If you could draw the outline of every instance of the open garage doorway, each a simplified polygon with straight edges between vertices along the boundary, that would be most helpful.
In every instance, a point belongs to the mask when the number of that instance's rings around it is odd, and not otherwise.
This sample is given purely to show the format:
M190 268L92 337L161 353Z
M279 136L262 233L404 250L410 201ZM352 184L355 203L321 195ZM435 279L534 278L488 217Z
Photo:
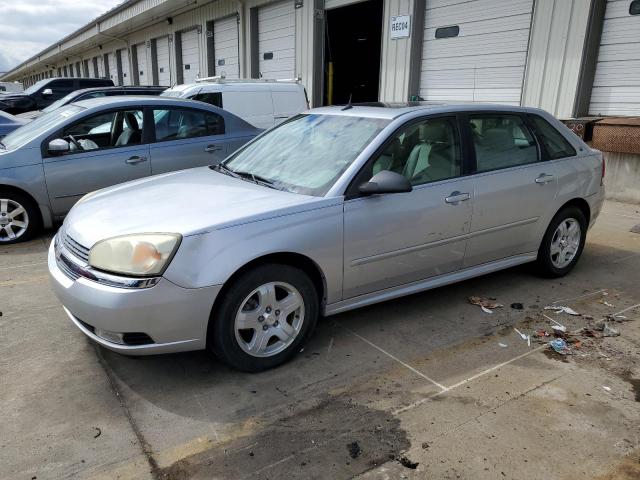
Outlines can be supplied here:
M370 0L325 11L324 70L324 105L347 104L351 96L352 103L377 101L379 92L381 44L383 6L382 0Z

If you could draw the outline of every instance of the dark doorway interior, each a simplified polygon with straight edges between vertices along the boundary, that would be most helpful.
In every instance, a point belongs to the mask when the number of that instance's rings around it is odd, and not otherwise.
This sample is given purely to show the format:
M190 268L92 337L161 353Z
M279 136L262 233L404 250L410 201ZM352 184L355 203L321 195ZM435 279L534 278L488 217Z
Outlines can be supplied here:
M325 74L323 105L347 104L351 95L353 103L378 101L379 85L383 5L382 0L369 0L367 1L326 11L325 50L324 70Z

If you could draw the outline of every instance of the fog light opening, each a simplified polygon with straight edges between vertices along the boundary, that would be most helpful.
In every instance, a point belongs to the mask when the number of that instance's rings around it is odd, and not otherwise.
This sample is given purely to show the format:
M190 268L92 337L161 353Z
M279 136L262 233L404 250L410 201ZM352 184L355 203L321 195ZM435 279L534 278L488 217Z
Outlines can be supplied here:
M123 334L99 329L95 327L94 334L102 339L110 342L123 345L125 344Z

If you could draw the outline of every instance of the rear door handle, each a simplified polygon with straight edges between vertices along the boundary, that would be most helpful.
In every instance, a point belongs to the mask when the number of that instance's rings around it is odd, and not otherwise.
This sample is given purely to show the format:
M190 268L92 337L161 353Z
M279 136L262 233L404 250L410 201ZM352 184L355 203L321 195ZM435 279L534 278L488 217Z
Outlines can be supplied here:
M130 165L134 165L147 161L147 157L141 156L137 156L137 155L129 158L124 162Z
M538 184L545 184L550 182L554 180L555 176L546 174L543 173L536 178L535 181Z
M456 204L459 202L466 201L470 199L470 194L468 193L463 193L457 191L453 192L449 195L449 196L445 198L445 202L448 204Z
M218 145L209 145L205 147L205 152L209 152L210 153L223 150L222 149L222 146Z

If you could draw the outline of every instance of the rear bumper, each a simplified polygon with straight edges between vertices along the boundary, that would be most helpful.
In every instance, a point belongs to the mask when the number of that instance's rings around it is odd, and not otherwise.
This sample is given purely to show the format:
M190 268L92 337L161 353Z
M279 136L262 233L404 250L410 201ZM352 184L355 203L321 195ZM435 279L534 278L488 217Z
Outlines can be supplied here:
M120 353L132 355L145 355L205 349L208 322L213 304L221 286L216 286L194 289L180 287L163 278L154 287L137 289L126 289L108 286L81 277L75 280L71 279L58 267L52 242L49 252L48 261L51 283L67 314L76 326L87 336L104 347ZM128 345L110 341L95 333L101 330L120 334L127 333L143 333L151 337L152 342L141 345Z
M595 224L596 220L601 212L605 197L605 187L601 186L598 192L590 196L585 199L588 203L590 208L591 213L591 217L589 220L589 229Z

